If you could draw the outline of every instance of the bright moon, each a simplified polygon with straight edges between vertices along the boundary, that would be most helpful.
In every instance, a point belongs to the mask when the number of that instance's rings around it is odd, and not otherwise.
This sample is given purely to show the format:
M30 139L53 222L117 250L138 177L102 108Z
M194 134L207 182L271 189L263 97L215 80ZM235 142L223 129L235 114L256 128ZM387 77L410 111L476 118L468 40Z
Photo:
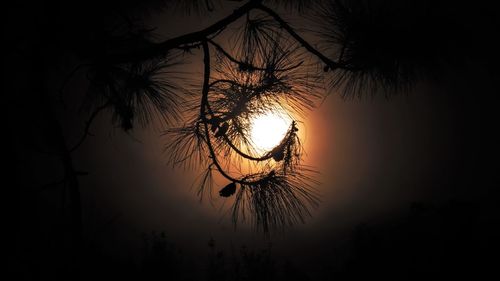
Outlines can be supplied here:
M286 115L279 112L268 112L253 118L250 122L250 133L251 139L256 149L261 152L269 151L278 145L285 136L292 122L292 120Z

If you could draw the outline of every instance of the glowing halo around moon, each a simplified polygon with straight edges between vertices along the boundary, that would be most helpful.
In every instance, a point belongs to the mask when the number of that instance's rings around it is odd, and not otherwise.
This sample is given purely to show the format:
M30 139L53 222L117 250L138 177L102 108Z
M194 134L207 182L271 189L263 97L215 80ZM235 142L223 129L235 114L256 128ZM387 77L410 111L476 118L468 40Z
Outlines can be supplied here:
M278 111L270 111L254 117L250 121L250 139L252 142L255 149L259 152L264 152L272 150L275 147L283 140L293 120L287 115Z

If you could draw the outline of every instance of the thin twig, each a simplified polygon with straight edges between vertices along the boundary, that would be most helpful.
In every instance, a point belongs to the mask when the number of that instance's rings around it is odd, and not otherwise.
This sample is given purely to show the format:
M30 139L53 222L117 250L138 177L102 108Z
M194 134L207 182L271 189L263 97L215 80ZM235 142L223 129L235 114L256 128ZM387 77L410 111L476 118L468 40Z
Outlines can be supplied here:
M282 28L283 28L296 40L308 51L320 59L324 63L332 70L339 68L347 70L354 70L344 65L334 61L330 59L323 54L315 48L310 44L303 38L283 19L273 10L266 6L259 3L256 8L268 14L279 23Z
M248 67L246 68L250 70L261 71L269 71L269 69L268 68L260 67L254 65L248 62L243 62L237 59L232 56L221 46L212 40L208 40L209 44L210 43L220 52L232 62L241 66L243 66ZM284 72L292 70L302 65L304 61L300 61L300 62L292 66L286 68L280 69L273 69L273 71L278 72Z
M72 70L64 80L59 91L59 99L62 105L66 107L66 104L64 100L64 91L67 85L75 74L78 73L76 72L82 68L82 67L89 66L89 64L79 64Z
M81 146L86 139L90 134L90 128L94 120L98 115L101 111L108 107L111 103L110 101L109 101L104 104L98 107L94 110L89 118L86 123L84 133L76 144L70 149L69 150L70 153L73 152Z
M206 40L202 41L202 46L204 54L204 78L202 92L202 96L200 108L200 115L203 121L206 137L206 141L212 162L215 166L221 175L227 179L233 182L245 185L252 185L260 182L265 179L260 179L253 181L247 181L244 179L238 179L231 176L223 169L217 159L217 156L211 142L210 138L210 134L208 126L208 121L206 117L206 111L208 103L209 82L210 78L210 53L208 44Z
M228 25L234 22L247 13L258 6L262 0L251 0L232 12L233 13L204 29L194 32L182 35L153 45L144 49L136 50L132 53L110 55L108 58L110 62L119 63L144 60L163 55L170 50L183 46L189 45L189 48L193 48L203 44L204 41L213 34L217 33Z

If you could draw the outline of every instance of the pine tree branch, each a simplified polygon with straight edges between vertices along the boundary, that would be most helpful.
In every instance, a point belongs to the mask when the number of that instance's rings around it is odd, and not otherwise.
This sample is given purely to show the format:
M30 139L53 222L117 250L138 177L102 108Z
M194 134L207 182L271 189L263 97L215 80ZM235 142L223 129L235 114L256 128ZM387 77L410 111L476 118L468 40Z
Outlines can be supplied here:
M350 70L354 70L342 64L332 60L327 57L321 52L315 48L310 44L296 32L294 28L292 27L272 9L262 4L258 4L256 8L266 13L279 23L281 27L287 31L295 40L309 52L317 57L324 63L328 66L328 68L332 70L339 69Z
M257 184L265 179L265 178L254 180L256 181L248 181L244 179L238 179L231 176L225 171L217 160L217 156L214 149L210 139L210 134L208 126L209 121L206 117L207 111L207 107L209 106L208 97L210 81L210 52L207 40L201 42L203 50L204 56L204 78L202 92L202 96L200 108L200 115L204 125L204 129L206 137L206 141L210 155L211 160L212 158L212 163L217 169L221 175L227 179L232 182L237 183L244 185L252 185Z
M206 40L202 41L204 69L204 76L202 92L202 96L200 108L200 115L203 121L206 138L206 142L209 150L213 165L215 165L220 174L227 179L233 182L238 182L238 179L236 179L227 174L221 166L217 159L217 156L210 140L210 135L208 125L208 121L210 121L206 119L206 108L208 104L209 83L210 77L210 52L208 44Z
M133 53L109 55L107 59L111 62L116 63L121 63L151 59L165 54L170 50L178 48L188 45L187 48L193 48L204 44L202 42L214 34L218 33L247 13L258 6L262 0L251 0L235 10L231 14L206 28L198 31L186 34L164 41L142 49L137 50Z
M260 67L254 65L248 62L244 62L239 60L235 58L231 55L221 46L212 40L209 39L208 42L210 43L220 52L227 58L232 62L243 68L247 69L247 71L266 71L270 70L268 68ZM292 66L286 68L280 69L276 69L273 71L278 72L283 72L292 70L302 65L304 61L301 61L296 64Z
M79 148L90 134L90 128L93 122L100 112L106 108L111 104L110 101L109 101L104 104L98 107L94 110L89 118L86 122L86 123L83 135L82 135L77 143L72 147L69 150L70 153L74 152L75 150Z

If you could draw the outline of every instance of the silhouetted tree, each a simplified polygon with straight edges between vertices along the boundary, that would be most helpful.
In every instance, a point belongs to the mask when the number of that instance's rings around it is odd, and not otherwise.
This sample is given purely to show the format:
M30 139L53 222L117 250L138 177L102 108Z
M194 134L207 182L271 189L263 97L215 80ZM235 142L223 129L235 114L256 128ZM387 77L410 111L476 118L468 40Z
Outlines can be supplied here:
M127 132L138 125L147 126L154 120L161 120L171 140L165 148L171 164L205 169L199 180L199 195L211 194L214 172L226 179L228 184L219 191L221 197L233 197L232 217L234 223L247 218L265 232L304 221L319 200L315 187L314 170L301 164L302 148L298 133L300 120L328 92L339 91L345 98L383 90L386 94L406 91L429 70L445 61L451 61L459 51L449 52L451 45L459 40L448 26L437 25L442 7L432 1L356 0L307 1L250 0L240 1L241 5L223 18L200 30L167 39L160 38L139 19L121 15L110 25L96 30L76 52L84 62L69 73L61 88L61 100L68 95L68 85L75 73L84 72L88 82L84 105L91 112L83 134L75 145L69 147L60 135L60 150L65 169L64 179L53 184L68 186L75 233L81 233L81 211L77 176L84 174L73 167L71 155L87 139L93 121L101 111L111 110L113 122ZM270 110L281 111L293 120L283 140L268 152L258 152L249 137L251 119ZM207 15L223 6L226 1L197 0L185 1L168 0L164 5L199 15ZM189 75L182 67L192 56L204 63L202 80L193 91L184 86ZM310 39L281 16L283 12L293 13L313 26L307 31L317 37ZM435 41L429 45L423 37ZM220 42L225 38L231 38L230 42ZM195 56L201 49L201 59Z
M256 251L249 249L245 246L242 246L239 253L232 252L231 255L227 255L223 250L217 249L215 241L216 240L210 239L208 245L210 249L210 255L209 266L207 272L207 279L216 281L231 280L253 281L260 280L281 280L276 272L276 265L274 259L272 258L270 244L267 248L260 251Z
M128 19L98 35L91 51L86 53L88 62L77 67L64 83L61 95L64 99L66 84L75 72L85 71L90 83L84 104L92 111L83 136L69 151L74 151L82 144L88 135L93 120L102 110L112 110L113 122L127 132L139 124L146 127L153 120L161 120L170 128L165 131L174 140L165 147L172 164L193 167L206 166L200 181L199 194L211 193L214 171L228 180L228 185L220 190L220 196L227 197L234 195L233 223L248 216L263 231L301 222L310 214L310 207L318 204L313 170L300 164L302 149L298 135L300 118L322 97L319 64L325 64L329 70L343 69L344 66L326 57L303 38L271 8L261 1L252 1L243 4L229 15L204 29L162 41L154 38L153 29L145 27L141 22ZM270 110L281 110L293 120L283 140L272 150L259 154L249 137L251 119ZM196 49L201 49L204 70L201 88L193 92L181 87L186 77L179 67ZM209 12L220 4L213 1L172 1L172 5L197 14ZM309 5L309 1L268 1L275 7L282 5L300 10ZM229 46L217 41L227 35L235 39ZM225 28L231 25L240 26L235 32ZM253 167L246 170L241 167Z
M149 235L144 235L144 242L145 250L142 265L142 278L148 280L152 280L161 276L167 276L179 280L180 276L186 273L182 271L180 254L173 244L168 242L164 233L157 234L156 232Z
M380 87L395 92L407 89L415 79L421 62L415 53L411 34L401 42L401 27L394 28L387 13L397 13L403 5L396 5L397 1L382 1L382 4L394 4L396 8L387 11L384 5L375 5L368 1L270 1L252 0L244 3L227 16L202 30L165 40L153 40L152 29L144 27L138 22L130 21L103 34L104 46L90 57L86 67L90 83L87 99L89 106L94 109L91 118L104 109L112 109L114 122L127 132L139 124L146 126L153 120L161 119L169 128L165 132L173 139L166 148L172 164L188 167L205 167L199 183L199 195L212 192L214 171L229 182L219 193L223 197L235 196L232 212L234 224L249 217L257 227L265 231L301 222L310 214L310 207L318 204L313 170L300 164L302 149L298 135L300 118L324 95L322 79L331 80L328 84L331 89L341 88L345 96L358 95L368 89L375 91ZM251 120L260 114L275 110L281 110L293 120L283 140L272 150L262 153L256 150L249 137ZM316 12L314 21L319 21L320 49L300 35L298 31L279 15L279 5L301 11L313 5ZM189 93L181 87L182 74L177 67L197 49L202 49L203 79L201 87ZM208 13L220 4L213 1L172 1L188 12ZM415 18L405 19L402 29L413 28L417 23ZM218 38L233 38L229 44L222 44Z
M172 141L165 146L171 164L204 169L199 182L199 195L210 194L215 173L228 181L218 194L234 199L232 211L234 224L247 217L265 232L304 221L318 201L313 169L301 165L302 149L298 132L302 119L327 93L336 92L346 98L381 92L388 95L407 91L420 79L450 65L460 65L470 57L484 62L488 71L498 75L498 43L488 39L498 36L498 18L493 9L481 1L472 5L449 0L434 1L398 0L296 0L292 1L274 0L158 0L141 2L112 0L34 3L17 2L18 13L5 12L8 25L4 29L8 49L2 65L4 72L17 73L13 79L6 79L7 128L12 136L7 157L14 160L8 172L17 181L6 197L15 203L27 200L30 208L14 215L8 225L20 232L25 230L20 226L27 213L37 215L34 196L24 197L25 185L21 180L29 174L27 165L22 164L30 157L12 152L43 143L41 148L36 146L37 153L52 156L60 163L61 179L28 190L39 192L61 187L62 209L69 212L69 223L57 227L70 230L70 247L71 255L63 262L77 267L84 243L79 178L87 174L75 165L74 154L91 134L91 126L100 112L111 111L113 123L128 133L138 126L147 126L160 119ZM157 37L154 28L145 25L140 17L130 17L125 11L134 10L136 15L153 8L177 9L190 15L208 16L230 2L238 7L214 23L200 30L168 39ZM249 120L269 110L283 111L293 120L283 140L268 152L258 152L249 138ZM74 92L71 83L76 74L83 74L87 87L82 107L89 111L82 136L70 145L57 114ZM59 100L53 99L50 72L68 59L80 62L62 81ZM195 89L187 89L189 67L183 68L191 58L203 63L203 74ZM474 136L472 142L486 156L496 140ZM372 258L378 250L367 246L360 250L360 256ZM482 121L481 117L463 114L461 121ZM297 17L297 25L284 18L285 14ZM16 19L26 10L27 24ZM73 4L80 13L64 13ZM373 238L362 236L357 244L362 245ZM486 171L496 173L492 164ZM24 36L31 29L34 36ZM20 25L17 30L11 23ZM469 155L469 160L478 160Z

